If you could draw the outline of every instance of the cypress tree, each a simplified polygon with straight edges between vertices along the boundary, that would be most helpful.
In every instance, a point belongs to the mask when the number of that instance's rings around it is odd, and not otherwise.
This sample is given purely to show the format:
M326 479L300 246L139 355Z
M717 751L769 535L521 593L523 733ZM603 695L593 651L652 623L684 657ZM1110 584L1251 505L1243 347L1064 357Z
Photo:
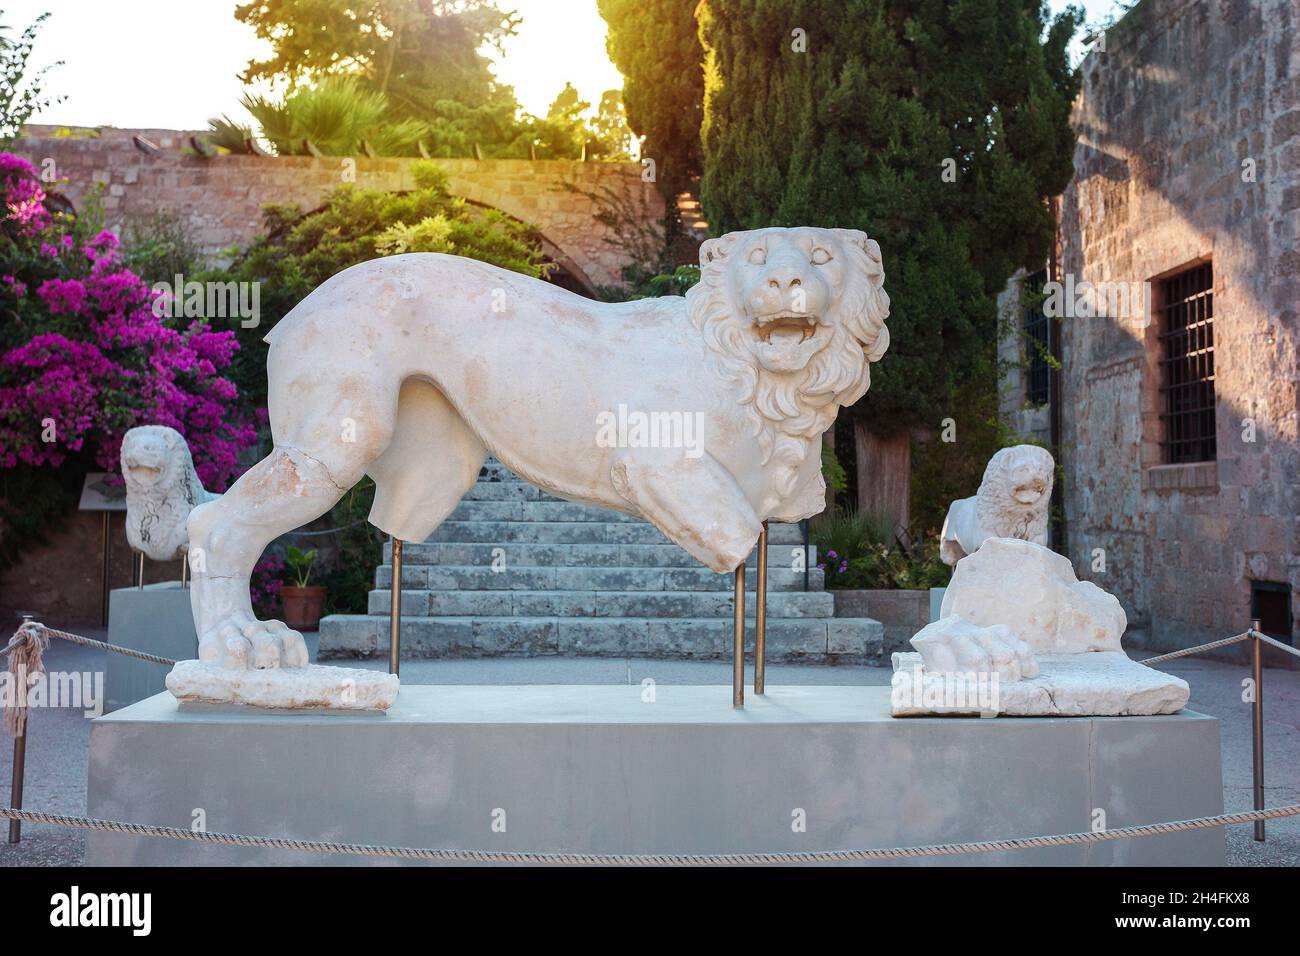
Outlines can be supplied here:
M702 203L713 234L771 225L862 228L882 245L891 304L891 345L884 361L873 367L872 389L846 416L858 416L881 437L917 429L938 430L944 418L956 418L959 429L984 426L996 403L997 296L1018 266L1037 268L1048 256L1054 228L1046 199L1063 191L1071 175L1074 135L1068 120L1079 77L1068 65L1066 46L1083 15L1073 8L1052 21L1042 0L702 0L696 13L705 55Z

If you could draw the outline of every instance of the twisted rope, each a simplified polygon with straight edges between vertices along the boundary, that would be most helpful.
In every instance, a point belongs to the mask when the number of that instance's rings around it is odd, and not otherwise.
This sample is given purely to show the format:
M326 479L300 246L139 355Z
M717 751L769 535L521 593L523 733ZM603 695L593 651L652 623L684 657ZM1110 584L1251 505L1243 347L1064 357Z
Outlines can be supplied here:
M1159 656L1139 661L1142 665L1151 666L1159 663L1216 649L1254 638L1295 656L1300 657L1300 650L1275 639L1257 630L1251 629L1238 635L1190 648L1179 650Z
M28 718L27 693L32 676L43 672L43 655L50 642L39 627L25 620L9 641L4 651L8 656L8 672L13 690L5 703L0 721L8 735L16 739L24 736Z
M1155 664L1231 645L1251 638L1256 635L1264 637L1255 632L1249 630L1238 635L1194 647L1176 651L1159 656L1142 660L1138 662L1146 666L1154 666Z
M0 807L0 818L76 829L182 840L204 844L455 863L669 867L849 863L957 855L1086 844L1175 833L1300 815L1300 804L1275 808L1108 830L1005 840L895 848L730 854L621 854L553 853L416 848L261 837L111 821Z
M119 654L163 665L171 666L177 664L174 660L130 648L111 644L68 632L51 628L37 622L25 622L16 632L7 647L0 651L0 657L9 653L28 640L32 639L31 635L41 635L47 639L52 637L100 650Z
M1300 649L1291 646L1283 643L1256 630L1253 635L1260 640L1294 656L1300 657Z

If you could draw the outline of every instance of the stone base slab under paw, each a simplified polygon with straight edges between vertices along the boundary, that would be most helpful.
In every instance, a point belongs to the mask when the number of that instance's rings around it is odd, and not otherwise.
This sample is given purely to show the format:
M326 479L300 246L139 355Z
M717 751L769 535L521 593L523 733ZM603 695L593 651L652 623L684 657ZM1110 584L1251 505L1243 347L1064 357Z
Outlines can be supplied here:
M235 669L213 662L188 660L178 662L166 678L167 689L181 702L234 703L266 708L301 709L321 708L325 709L386 711L396 700L400 685L398 676L368 670L319 665L260 669Z

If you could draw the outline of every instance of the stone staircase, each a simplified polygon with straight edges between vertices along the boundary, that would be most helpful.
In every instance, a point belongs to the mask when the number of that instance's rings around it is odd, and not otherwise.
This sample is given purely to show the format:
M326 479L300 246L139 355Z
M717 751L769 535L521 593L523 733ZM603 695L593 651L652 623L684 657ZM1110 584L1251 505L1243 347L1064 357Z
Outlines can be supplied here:
M730 657L733 604L733 577L706 569L645 521L552 497L490 460L476 485L428 541L403 545L402 648L403 658L557 655L641 656L708 659ZM768 660L874 662L881 653L884 626L870 618L834 618L833 594L822 590L822 575L810 550L807 592L797 560L803 544L798 525L771 525L769 535ZM384 656L387 652L392 573L390 548L387 544L366 615L331 615L320 622L320 658ZM747 569L748 644L752 649L756 555L751 554Z

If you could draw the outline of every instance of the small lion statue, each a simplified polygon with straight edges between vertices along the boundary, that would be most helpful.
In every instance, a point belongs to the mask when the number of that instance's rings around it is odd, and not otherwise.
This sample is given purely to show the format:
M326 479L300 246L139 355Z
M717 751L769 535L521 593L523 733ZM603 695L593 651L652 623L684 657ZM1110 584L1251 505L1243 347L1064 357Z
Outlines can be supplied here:
M879 245L858 230L833 228L764 228L704 241L700 253L701 281L685 295L606 304L480 261L437 253L400 254L355 265L331 277L303 300L267 336L268 413L275 447L219 499L197 507L189 519L190 543L204 552L205 568L196 570L192 598L201 660L232 668L298 667L308 660L302 637L278 621L257 621L250 604L249 573L268 542L329 510L365 474L376 482L370 523L398 540L423 541L443 522L474 483L489 452L517 475L553 495L647 519L664 535L716 572L732 571L748 557L766 520L797 521L825 510L820 443L841 407L856 402L870 387L870 366L887 351L889 306ZM653 422L609 436L606 424L615 413L620 421Z
M176 430L165 426L140 426L127 431L122 441L120 461L127 497L126 535L131 546L155 561L169 561L185 555L188 550L187 520L196 506L221 497L204 489L197 476L187 442Z
M976 496L954 501L951 505L941 531L940 557L948 566L955 566L960 559L975 552L989 537L1017 538L1048 546L1048 513L1054 478L1055 463L1051 454L1041 446L1023 444L1002 449L993 455L986 468Z

